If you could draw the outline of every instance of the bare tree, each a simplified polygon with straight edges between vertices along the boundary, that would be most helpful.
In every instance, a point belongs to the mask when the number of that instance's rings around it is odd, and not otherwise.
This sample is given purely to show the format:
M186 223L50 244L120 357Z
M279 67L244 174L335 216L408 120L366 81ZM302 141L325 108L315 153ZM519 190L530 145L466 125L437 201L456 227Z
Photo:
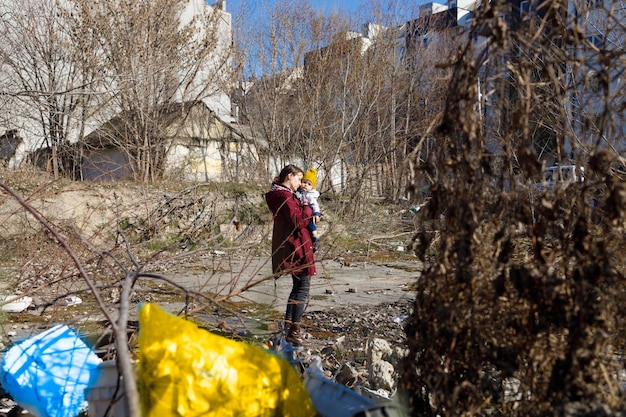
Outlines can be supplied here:
M259 20L254 22L250 20L241 21L237 29L237 41L241 55L241 85L246 86L242 91L240 105L252 130L267 143L266 166L276 173L284 162L295 158L308 164L312 162L312 152L309 148L317 138L304 137L301 132L309 126L303 126L302 114L306 111L298 97L302 86L303 68L305 53L328 42L332 34L336 32L342 23L335 17L327 19L314 10L308 1L295 1L291 2L258 3L259 13L254 17ZM320 143L326 139L319 138ZM265 19L268 14L271 18Z
M572 146L587 158L599 146L620 158L624 157L625 145L623 140L625 122L620 102L625 86L622 61L626 50L623 22L625 6L623 1L599 2L576 2L571 9L573 29L569 36L574 45L571 49L572 58L568 66L568 90L570 97L568 108L570 112L569 125L572 130Z
M412 30L421 38L442 28L418 31L398 23L391 17L398 15L398 4L373 2L363 9L363 15L375 21L366 24L337 14L321 16L311 12L306 3L284 2L253 38L264 40L260 49L252 42L242 63L253 63L250 68L257 77L245 80L246 92L241 106L253 131L259 132L268 142L268 161L296 160L308 165L318 165L326 175L322 186L329 191L348 193L354 211L359 211L361 196L382 196L394 200L404 194L410 177L404 166L405 157L416 147L427 149L418 141L437 113L434 103L441 102L441 92L451 71L437 67L438 51L454 49L449 37L433 44L430 49L420 48L420 59L409 60L404 51Z
M200 1L119 2L113 1L100 2L96 5L79 0L72 2L23 2L3 5L2 31L5 40L0 51L2 59L2 73L7 85L3 95L10 103L17 117L5 119L12 122L5 129L22 129L30 142L39 137L51 152L52 169L57 176L60 171L58 154L59 147L83 138L85 134L116 115L121 115L125 126L109 140L124 149L135 164L139 179L151 180L164 175L164 159L170 145L162 136L163 115L169 113L168 106L177 102L203 99L228 117L230 112L228 96L231 80L231 49L230 17L220 3L211 7ZM36 149L42 143L36 143L31 146Z
M37 1L15 2L4 2L1 11L0 30L4 40L0 49L0 72L5 82L2 93L7 101L2 111L6 115L3 125L6 130L16 129L22 131L22 136L29 142L32 150L45 145L51 152L51 169L56 179L63 170L58 152L76 135L77 126L82 126L83 110L87 107L91 97L88 91L93 92L94 69L86 59L89 49L81 49L82 60L76 60L78 52L70 47L66 23L59 16L58 9L53 1Z
M169 145L161 135L162 115L168 113L168 106L181 101L192 101L212 96L229 89L231 69L230 23L222 20L230 18L219 5L210 8L204 2L171 0L147 2L107 1L96 4L77 0L68 11L68 18L73 20L72 40L76 48L94 48L97 52L97 66L101 75L101 88L106 94L103 104L106 111L99 113L105 117L119 112L124 122L123 131L115 138L135 162L138 178L145 182L162 176L164 160Z

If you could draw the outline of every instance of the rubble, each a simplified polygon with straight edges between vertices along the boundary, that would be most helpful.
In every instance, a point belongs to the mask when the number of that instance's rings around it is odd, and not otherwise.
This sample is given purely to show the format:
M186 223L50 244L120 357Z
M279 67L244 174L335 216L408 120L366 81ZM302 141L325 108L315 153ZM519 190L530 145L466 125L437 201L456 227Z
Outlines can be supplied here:
M402 358L406 353L404 326L404 318L410 314L413 302L410 298L393 303L385 303L376 305L341 307L305 312L306 347L297 353L297 360L302 371L308 369L315 360L319 360L319 364L325 378L344 387L375 404L387 404L393 399L398 383L398 367ZM7 409L13 408L13 413L19 406L12 402L8 395L2 395ZM78 306L77 299L61 300Z
M306 368L319 359L319 365L327 378L379 403L386 403L395 397L398 385L399 368L402 360L408 353L403 319L410 315L414 301L409 298L395 302L373 305L332 308L305 313L306 335L305 349L297 354Z

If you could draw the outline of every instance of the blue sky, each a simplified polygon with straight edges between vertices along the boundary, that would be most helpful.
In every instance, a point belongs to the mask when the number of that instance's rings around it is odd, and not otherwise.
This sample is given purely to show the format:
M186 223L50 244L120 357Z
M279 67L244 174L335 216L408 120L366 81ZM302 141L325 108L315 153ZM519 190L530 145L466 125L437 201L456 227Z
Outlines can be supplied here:
M312 4L320 10L325 12L337 10L347 12L357 11L360 6L361 0L312 0ZM245 3L252 5L257 2L253 0L227 0L226 5L227 11L234 12L239 9L240 4Z
M323 13L340 12L353 16L357 14L361 11L361 5L371 4L372 0L310 0L310 4ZM242 4L254 9L259 4L266 1L285 1L283 0L226 0L226 9L235 15ZM380 3L389 4L397 3L399 7L408 9L410 6L415 10L419 5L430 2L428 0L388 0ZM440 3L447 3L447 0L429 0ZM417 16L403 16L403 18L413 18ZM210 4L217 0L209 0Z
M352 12L358 10L361 1L355 0L346 0L342 1L332 0L318 0L312 3L322 11L335 11L335 10L347 12Z

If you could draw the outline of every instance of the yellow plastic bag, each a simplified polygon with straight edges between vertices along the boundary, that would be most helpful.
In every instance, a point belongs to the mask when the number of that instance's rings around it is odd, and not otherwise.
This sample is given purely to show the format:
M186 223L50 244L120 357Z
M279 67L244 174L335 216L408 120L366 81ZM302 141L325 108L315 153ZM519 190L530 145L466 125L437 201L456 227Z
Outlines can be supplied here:
M316 413L307 392L298 375L287 361L262 349L213 334L184 319L176 317L164 311L154 304L145 304L140 309L139 354L138 365L140 392L144 417L195 416L215 417L256 416L314 417Z

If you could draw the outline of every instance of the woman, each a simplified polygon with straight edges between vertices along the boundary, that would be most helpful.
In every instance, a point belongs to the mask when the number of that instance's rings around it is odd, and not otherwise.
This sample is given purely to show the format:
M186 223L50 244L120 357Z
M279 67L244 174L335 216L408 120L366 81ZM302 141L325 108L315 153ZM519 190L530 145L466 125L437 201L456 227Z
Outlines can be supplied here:
M311 277L316 273L314 262L313 246L307 226L313 214L311 208L302 204L295 192L300 185L304 173L302 169L290 164L285 166L273 183L270 190L265 196L267 204L273 215L274 221L272 240L272 268L275 275L292 274L293 285L288 301L285 317L285 328L288 329L285 340L296 346L301 346L303 341L300 331L300 323L309 295Z

